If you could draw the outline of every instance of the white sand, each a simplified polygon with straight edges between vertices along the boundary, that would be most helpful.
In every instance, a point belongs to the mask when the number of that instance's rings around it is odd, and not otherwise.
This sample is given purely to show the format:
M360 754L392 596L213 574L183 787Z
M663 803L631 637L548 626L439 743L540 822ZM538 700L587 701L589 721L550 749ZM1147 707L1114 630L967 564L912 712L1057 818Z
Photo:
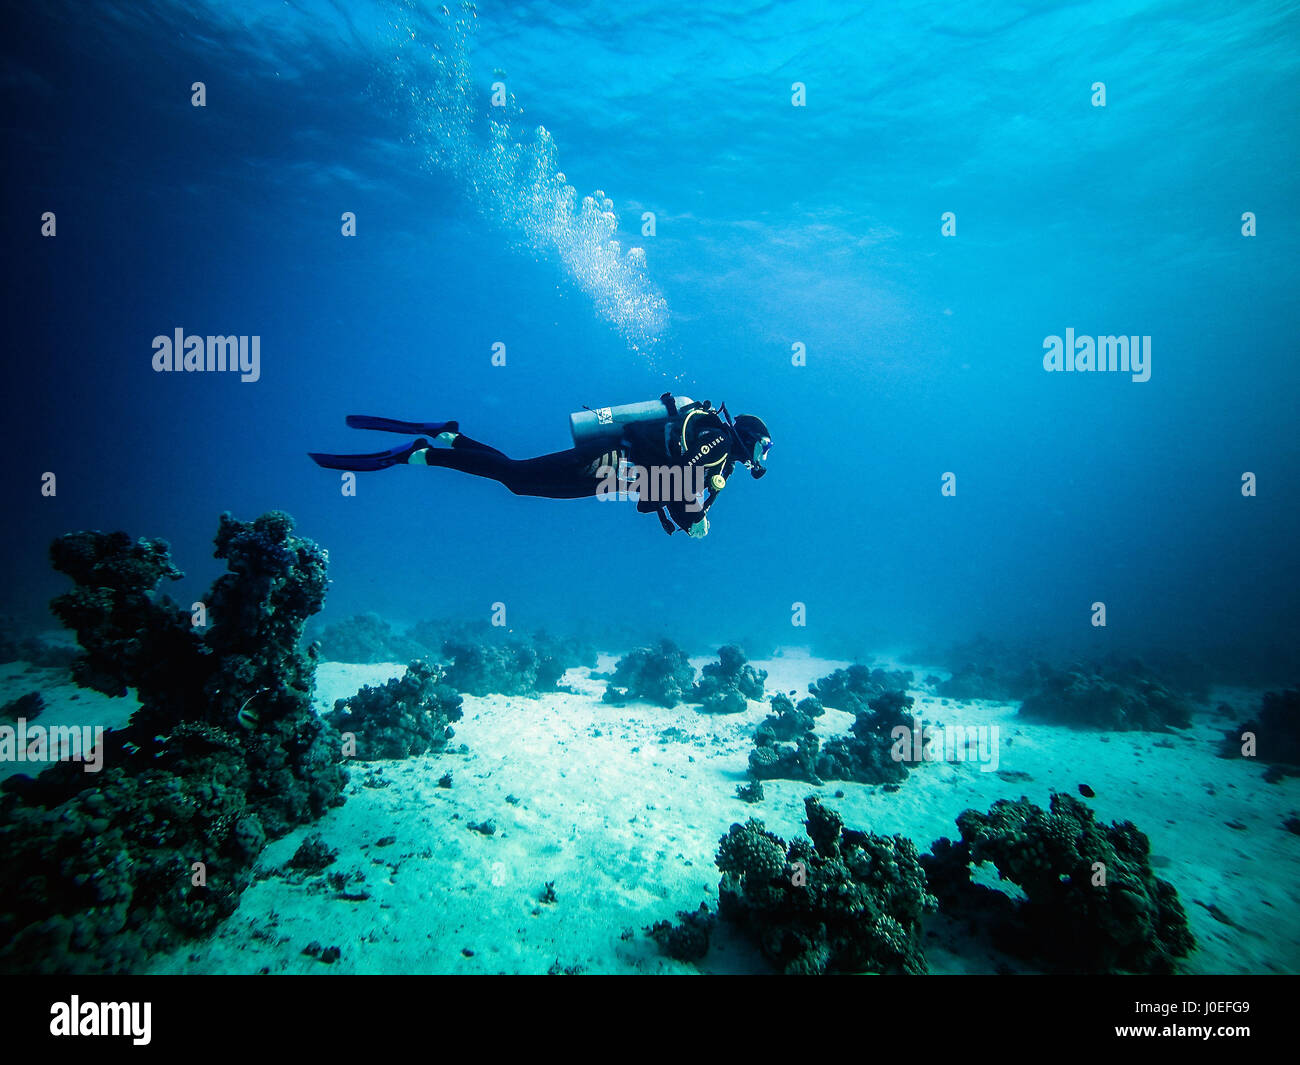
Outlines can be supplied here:
M909 835L923 851L940 835L956 836L955 815L1023 794L1045 808L1051 788L1076 794L1080 782L1096 790L1091 804L1102 820L1131 820L1150 837L1159 875L1177 887L1199 947L1181 968L1192 973L1297 972L1300 964L1300 838L1280 827L1286 815L1300 810L1300 779L1264 784L1262 766L1216 757L1217 738L1228 723L1201 719L1183 734L1099 733L1023 723L1008 704L952 703L918 694L917 709L928 724L996 724L1001 728L1000 771L1029 774L1028 780L981 772L976 762L923 764L895 793L851 783L764 782L766 799L753 807L733 797L767 704L752 701L746 714L712 717L686 705L670 710L639 704L621 708L600 702L605 683L575 669L564 678L576 693L537 698L467 697L453 745L468 744L468 753L354 765L345 805L266 848L258 863L266 869L282 867L308 833L318 832L341 853L329 872L361 873L345 890L368 898L345 900L319 876L273 875L247 890L239 911L210 940L155 959L151 972L543 973L555 962L591 973L696 972L698 967L664 959L641 929L717 897L716 845L731 823L754 815L787 839L802 832L803 796L816 792L853 827ZM998 962L936 921L925 944L934 972L990 972ZM325 663L317 670L320 706L401 673L402 665L358 666ZM793 653L754 664L769 671L767 690L806 693L808 683L844 664ZM767 968L749 944L721 924L702 971L763 971ZM45 689L51 723L73 710L85 724L91 693L69 704L63 689ZM829 709L816 727L823 740L849 727L851 715ZM332 966L301 953L313 941L342 950ZM485 837L467 826L494 819L497 834ZM557 903L539 902L546 881L554 881ZM1258 692L1233 700L1241 710L1257 706ZM449 770L455 782L449 791L436 783ZM104 700L114 714L135 704ZM367 777L387 780L387 788L365 787ZM602 655L599 670L612 671L614 658ZM660 739L672 727L686 739ZM1210 915L1216 906L1232 927Z
M44 700L44 708L36 718L27 720L28 734L34 725L48 730L52 727L90 727L123 728L139 704L132 694L116 699L74 684L66 669L31 666L23 662L0 663L0 706L34 691L40 691ZM0 781L19 773L34 776L47 766L45 762L0 761ZM96 778L94 773L86 773L87 786L92 786ZM0 725L16 726L14 720L0 719Z

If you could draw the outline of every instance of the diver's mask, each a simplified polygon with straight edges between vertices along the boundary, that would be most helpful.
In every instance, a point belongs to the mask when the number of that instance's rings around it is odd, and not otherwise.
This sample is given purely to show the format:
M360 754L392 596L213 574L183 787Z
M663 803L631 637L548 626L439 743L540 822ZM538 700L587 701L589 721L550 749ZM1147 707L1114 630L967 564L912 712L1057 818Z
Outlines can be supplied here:
M771 437L763 436L756 439L754 443L750 460L746 463L749 467L752 476L756 479L761 478L767 471L767 458L772 444Z

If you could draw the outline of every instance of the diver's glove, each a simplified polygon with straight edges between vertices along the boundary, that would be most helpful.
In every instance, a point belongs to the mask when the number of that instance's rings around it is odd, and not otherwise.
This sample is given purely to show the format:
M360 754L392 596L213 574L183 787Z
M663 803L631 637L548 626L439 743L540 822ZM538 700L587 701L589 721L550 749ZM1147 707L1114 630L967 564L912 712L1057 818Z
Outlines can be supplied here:
M689 537L699 539L704 537L708 534L709 528L709 523L706 515L690 527L687 531Z

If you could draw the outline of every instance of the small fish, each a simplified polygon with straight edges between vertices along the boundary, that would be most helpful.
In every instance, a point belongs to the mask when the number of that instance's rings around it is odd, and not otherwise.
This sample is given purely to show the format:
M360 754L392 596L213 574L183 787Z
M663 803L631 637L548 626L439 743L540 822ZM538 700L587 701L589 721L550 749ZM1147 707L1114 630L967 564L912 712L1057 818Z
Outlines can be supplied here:
M1087 798L1095 798L1095 791L1087 784L1078 784L1078 790L1081 795Z
M256 729L260 723L260 716L257 711L248 709L249 702L268 689L260 687L255 693L247 698L236 715L236 719L239 725L245 729L251 731Z

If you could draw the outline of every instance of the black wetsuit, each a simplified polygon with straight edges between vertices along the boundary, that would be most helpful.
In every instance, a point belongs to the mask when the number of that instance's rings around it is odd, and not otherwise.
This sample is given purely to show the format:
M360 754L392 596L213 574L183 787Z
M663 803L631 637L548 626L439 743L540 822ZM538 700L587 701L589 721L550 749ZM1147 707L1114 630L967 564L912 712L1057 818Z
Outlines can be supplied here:
M630 466L673 473L687 490L667 499L639 498L638 511L657 514L666 532L689 529L702 518L718 493L708 480L713 475L729 478L734 468L730 429L707 404L693 403L677 409L670 394L664 394L665 420L625 425L622 438L592 441L565 451L519 460L458 433L449 449L427 448L421 455L427 465L443 467L498 481L515 494L551 498L592 498L611 485L611 472ZM683 422L687 420L687 443L684 449L681 443ZM692 475L697 465L706 471L702 479ZM704 487L699 495L693 489L702 481Z

